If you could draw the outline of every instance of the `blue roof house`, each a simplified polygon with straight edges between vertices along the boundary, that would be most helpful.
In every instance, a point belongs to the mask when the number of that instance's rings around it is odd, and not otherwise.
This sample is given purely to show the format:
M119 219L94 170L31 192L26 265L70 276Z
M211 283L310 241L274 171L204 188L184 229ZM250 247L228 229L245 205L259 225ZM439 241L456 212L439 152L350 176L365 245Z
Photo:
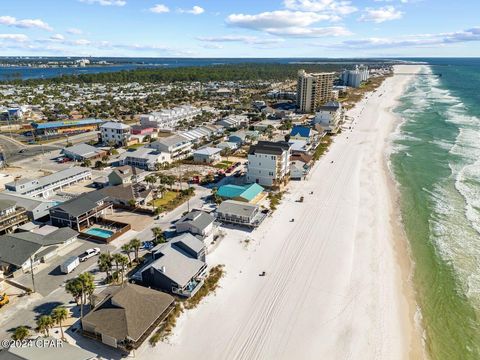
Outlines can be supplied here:
M242 186L230 184L226 185L220 186L217 192L218 196L225 200L233 200L251 203L255 203L259 201L263 196L264 188L256 183L245 185Z

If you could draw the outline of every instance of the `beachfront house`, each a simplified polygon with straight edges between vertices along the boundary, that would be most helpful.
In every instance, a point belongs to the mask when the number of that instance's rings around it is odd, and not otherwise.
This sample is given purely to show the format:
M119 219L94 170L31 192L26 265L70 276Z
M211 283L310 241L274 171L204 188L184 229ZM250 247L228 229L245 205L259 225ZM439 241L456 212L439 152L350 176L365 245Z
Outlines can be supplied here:
M174 298L168 294L130 283L125 283L119 286L113 286L106 289L99 295L100 303L81 319L81 324L84 335L94 338L111 347L129 351L138 348L172 311L174 306Z
M249 150L248 159L247 182L252 183L257 183L263 186L272 186L279 185L287 179L290 171L290 145L285 142L279 142L259 141L256 145L252 145Z
M264 188L258 184L254 183L255 184L239 185L229 184L220 186L217 191L217 195L221 197L224 200L233 200L250 203L256 203L262 199L264 195Z
M217 207L216 216L217 220L223 223L227 223L247 226L250 227L257 227L263 221L267 214L267 213L261 211L258 205L251 204L243 202L232 200L228 200L223 202Z
M203 242L192 235L177 239L173 239L167 243L159 245L152 250L152 262L138 272L140 273L133 277L141 279L142 284L150 287L175 294L180 296L189 297L193 296L203 285L207 265L204 260L204 251L205 246ZM185 248L189 248L190 252L185 251ZM192 256L193 252L200 255Z
M316 115L313 121L314 124L319 126L325 131L329 133L336 133L344 119L344 111L340 102L330 101L325 104L317 109Z

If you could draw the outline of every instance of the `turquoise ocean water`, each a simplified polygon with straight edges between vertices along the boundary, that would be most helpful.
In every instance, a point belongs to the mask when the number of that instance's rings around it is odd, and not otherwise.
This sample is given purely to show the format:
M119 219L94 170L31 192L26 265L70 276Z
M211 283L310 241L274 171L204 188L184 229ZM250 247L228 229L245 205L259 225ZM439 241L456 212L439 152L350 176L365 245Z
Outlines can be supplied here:
M393 136L391 167L400 189L402 217L415 265L414 279L419 307L418 316L424 329L425 345L432 359L480 359L480 123L480 59L440 59L428 61L430 65L423 72L439 74L443 76L418 76L408 87L395 111L404 120Z

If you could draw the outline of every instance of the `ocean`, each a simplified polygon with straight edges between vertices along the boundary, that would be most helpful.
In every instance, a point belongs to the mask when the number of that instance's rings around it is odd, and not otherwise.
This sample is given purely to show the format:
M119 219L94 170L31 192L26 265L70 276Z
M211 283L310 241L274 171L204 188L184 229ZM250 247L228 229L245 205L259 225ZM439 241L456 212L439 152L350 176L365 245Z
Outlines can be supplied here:
M423 59L430 64L423 72L442 76L417 76L404 93L395 112L403 119L393 137L390 163L393 174L399 186L402 218L415 265L414 280L419 309L417 315L424 329L425 346L433 359L480 359L480 130L480 59Z

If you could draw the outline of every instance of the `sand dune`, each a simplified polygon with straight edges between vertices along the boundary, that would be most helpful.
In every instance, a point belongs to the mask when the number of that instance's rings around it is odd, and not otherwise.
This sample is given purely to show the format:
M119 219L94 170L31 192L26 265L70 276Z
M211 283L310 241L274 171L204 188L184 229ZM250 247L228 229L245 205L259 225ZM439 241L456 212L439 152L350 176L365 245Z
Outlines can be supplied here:
M195 359L393 359L418 358L418 340L414 329L411 292L405 278L409 274L404 241L394 236L398 232L385 155L389 135L394 127L395 119L390 110L411 76L397 75L385 81L376 93L370 95L349 112L355 118L352 131L346 130L336 137L331 149L317 164L306 182L292 182L279 209L260 228L249 234L233 229L208 259L210 264L225 263L227 272L216 295L208 298L196 309L183 314L171 339L152 348L146 343L136 354L136 358ZM411 73L419 69L413 66L398 66L396 72ZM303 204L294 201L301 195L306 196ZM240 242L248 237L252 240L248 246ZM266 277L257 276L262 271L266 271Z

